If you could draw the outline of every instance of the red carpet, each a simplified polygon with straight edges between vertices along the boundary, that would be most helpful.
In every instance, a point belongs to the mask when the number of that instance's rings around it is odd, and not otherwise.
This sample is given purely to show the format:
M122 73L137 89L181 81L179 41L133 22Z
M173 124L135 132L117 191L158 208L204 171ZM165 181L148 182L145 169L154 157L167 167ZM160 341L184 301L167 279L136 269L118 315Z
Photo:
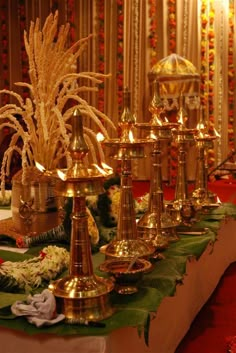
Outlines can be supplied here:
M194 320L190 329L176 351L176 353L224 353L228 352L232 353L236 353L236 336L235 338L235 347L233 347L231 351L227 351L228 343L233 341L233 338L236 334L236 262L229 266L213 294ZM221 202L229 202L236 203L236 180L220 180L210 183L209 184L209 191L217 194ZM144 193L149 191L149 182L134 182L133 184L134 196L142 196ZM165 186L163 191L165 200L171 200L174 196L174 188Z

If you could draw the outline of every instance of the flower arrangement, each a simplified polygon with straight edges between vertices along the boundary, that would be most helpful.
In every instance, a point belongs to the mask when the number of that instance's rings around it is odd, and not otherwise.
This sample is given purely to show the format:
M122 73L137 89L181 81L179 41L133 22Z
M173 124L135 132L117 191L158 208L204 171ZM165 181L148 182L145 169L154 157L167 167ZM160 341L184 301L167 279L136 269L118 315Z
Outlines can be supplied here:
M91 36L80 39L67 49L66 45L70 27L69 23L58 28L58 11L54 15L50 14L47 18L41 31L39 19L31 23L29 33L24 32L24 41L29 63L29 74L30 82L17 82L16 85L29 90L30 96L24 99L16 92L5 89L1 90L0 94L8 94L11 98L16 100L16 104L10 102L0 108L0 130L7 126L14 131L9 146L5 152L1 168L1 189L4 190L5 176L9 174L11 159L14 150L20 154L22 161L23 183L26 177L26 171L28 167L34 166L36 161L48 170L55 169L63 158L66 162L70 166L70 157L68 149L71 126L69 120L74 110L79 109L82 115L93 122L105 137L109 138L108 127L117 130L111 120L103 113L88 103L83 97L84 92L94 92L98 90L97 85L110 75L91 72L76 72L78 59L86 48ZM85 139L91 151L93 151L92 158L96 158L100 161L104 161L104 154L96 139L96 134L92 129L84 126ZM22 147L18 146L18 141L22 141ZM17 116L21 117L22 123L18 121Z
M44 282L48 282L56 278L63 270L68 269L69 263L69 252L64 248L59 247L50 245L50 246L43 248L39 255L35 257L25 260L21 262L1 261L0 268L0 287L5 291L10 290L14 288L24 290L26 293L41 286L42 286Z

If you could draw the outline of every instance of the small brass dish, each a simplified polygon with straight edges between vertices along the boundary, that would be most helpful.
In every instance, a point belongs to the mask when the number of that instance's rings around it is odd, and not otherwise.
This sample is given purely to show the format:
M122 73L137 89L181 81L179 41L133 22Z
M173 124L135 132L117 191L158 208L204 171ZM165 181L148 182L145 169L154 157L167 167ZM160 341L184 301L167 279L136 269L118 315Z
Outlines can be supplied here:
M111 259L106 261L100 265L99 269L102 271L107 273L113 277L115 282L115 290L120 294L132 294L138 292L138 284L142 278L144 273L150 271L152 267L152 263L142 258L138 258L134 263L132 259Z

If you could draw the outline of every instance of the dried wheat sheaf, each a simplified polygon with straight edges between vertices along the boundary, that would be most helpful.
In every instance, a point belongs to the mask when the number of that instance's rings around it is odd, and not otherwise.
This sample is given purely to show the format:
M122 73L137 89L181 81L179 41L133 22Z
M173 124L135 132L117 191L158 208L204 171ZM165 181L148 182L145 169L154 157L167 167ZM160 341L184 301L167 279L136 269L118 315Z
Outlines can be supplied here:
M30 23L29 33L24 32L24 41L29 63L29 83L17 81L16 85L28 88L30 93L29 98L23 99L20 94L6 89L0 90L0 94L9 94L16 103L10 103L0 107L0 129L7 126L12 129L13 133L10 144L5 152L1 168L1 187L3 191L5 184L5 176L9 174L12 154L15 150L21 155L23 176L28 166L34 166L36 160L48 170L52 170L56 168L60 160L64 157L69 164L69 156L67 149L69 143L71 127L69 120L75 109L79 109L85 119L92 120L99 131L108 139L108 128L115 129L113 122L104 114L88 103L83 97L84 93L98 91L98 86L108 75L92 72L77 72L77 61L86 48L92 36L80 39L70 47L66 47L70 28L69 24L58 26L58 12L47 17L42 29L40 29L40 19ZM96 139L96 133L89 127L84 126L84 136L94 160L98 154L100 160L104 161L104 155L101 147ZM18 140L22 140L22 148L18 144ZM21 118L22 122L17 118Z

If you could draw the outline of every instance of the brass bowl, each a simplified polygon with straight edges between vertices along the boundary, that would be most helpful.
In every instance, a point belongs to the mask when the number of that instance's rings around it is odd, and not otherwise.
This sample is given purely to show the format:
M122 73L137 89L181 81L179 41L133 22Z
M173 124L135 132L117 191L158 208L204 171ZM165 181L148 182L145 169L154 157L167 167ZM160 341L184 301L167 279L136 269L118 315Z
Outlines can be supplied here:
M120 294L132 294L138 292L138 284L142 278L144 273L150 271L152 267L152 263L142 258L138 258L132 265L133 266L129 269L133 259L111 259L107 260L99 266L100 270L107 273L114 278L115 284L115 290Z

